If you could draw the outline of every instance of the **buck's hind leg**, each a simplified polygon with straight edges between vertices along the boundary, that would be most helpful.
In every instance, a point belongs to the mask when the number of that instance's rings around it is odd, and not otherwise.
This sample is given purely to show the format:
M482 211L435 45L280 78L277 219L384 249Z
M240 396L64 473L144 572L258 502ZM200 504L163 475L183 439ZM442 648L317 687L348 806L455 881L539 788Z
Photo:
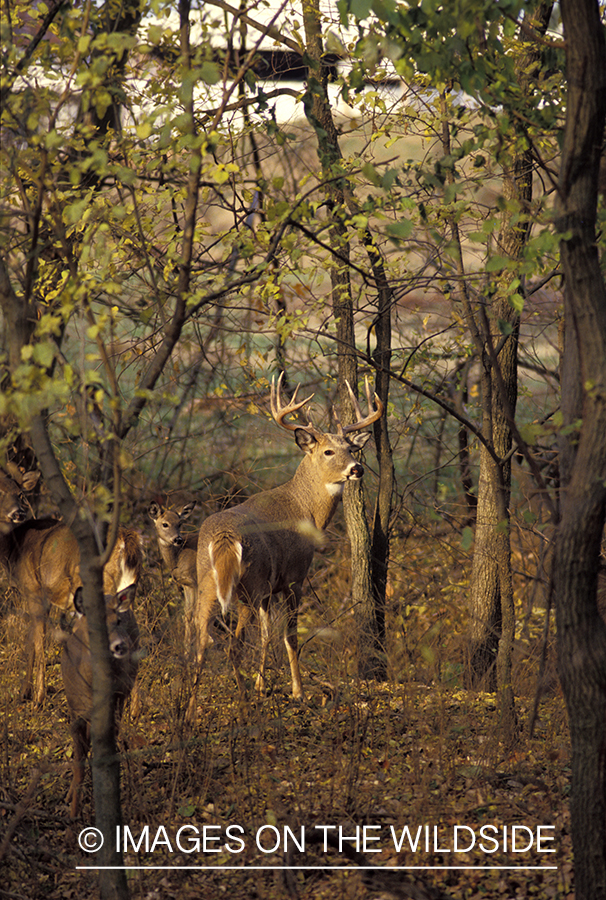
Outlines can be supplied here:
M186 648L187 655L192 659L193 683L191 695L189 700L185 718L188 723L195 724L197 716L197 692L201 679L205 654L207 647L214 642L208 632L214 606L217 598L215 584L210 572L200 580L199 589L193 593L190 611L186 610L185 634L190 643Z
M261 652L259 669L255 684L255 691L260 696L264 695L265 691L265 669L271 634L270 623L270 619L268 609L270 597L265 597L261 603L259 610L259 616L261 647Z
M244 678L240 670L240 665L243 653L245 633L252 614L252 608L248 602L239 602L238 619L235 632L230 638L228 655L234 669L234 673L240 695L245 697L246 691L246 687Z
M292 694L295 699L301 699L303 695L298 656L298 638L297 634L298 618L298 610L302 592L301 585L293 584L289 591L285 592L286 608L286 628L284 641L290 665L292 684Z
M209 633L209 627L217 599L216 586L210 572L201 580L198 590L194 592L190 607L190 617L189 630L186 622L186 634L189 633L191 644L191 653L197 667L201 668L204 658L206 649L213 644L213 640ZM187 608L185 612L187 617Z
M192 650L196 641L195 637L196 633L196 629L194 623L194 618L196 595L196 590L190 586L183 586L184 605L183 609L184 625L184 643L187 654L191 654ZM207 635L209 644L211 640L209 635ZM205 626L208 628L208 621Z

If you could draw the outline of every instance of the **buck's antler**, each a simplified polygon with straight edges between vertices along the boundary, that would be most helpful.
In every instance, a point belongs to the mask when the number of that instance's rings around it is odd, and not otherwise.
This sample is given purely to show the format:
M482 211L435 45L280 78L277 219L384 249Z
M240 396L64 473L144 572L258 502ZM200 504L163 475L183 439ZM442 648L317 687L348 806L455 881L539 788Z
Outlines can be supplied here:
M314 394L302 401L296 402L299 385L297 385L291 400L286 406L282 406L281 399L281 386L284 372L282 372L278 378L277 387L275 384L275 378L272 377L270 402L272 415L277 424L286 430L293 431L300 429L306 430L312 433L317 432L312 423L305 424L305 425L297 422L291 423L284 422L286 416L295 414L313 398Z
M356 422L348 425L342 425L335 412L337 424L338 433L344 436L349 433L360 430L376 422L381 416L384 409L384 405L376 393L374 393L374 402L377 408L373 409L373 398L367 376L365 379L365 387L369 413L364 417L358 402L348 381L346 380L346 384L356 417Z

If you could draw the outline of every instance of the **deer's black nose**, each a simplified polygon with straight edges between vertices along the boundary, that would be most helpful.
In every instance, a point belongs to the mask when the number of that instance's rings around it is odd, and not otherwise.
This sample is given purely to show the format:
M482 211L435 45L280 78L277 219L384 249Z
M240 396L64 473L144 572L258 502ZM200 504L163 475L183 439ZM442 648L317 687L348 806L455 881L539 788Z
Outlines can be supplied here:
M351 468L349 472L348 478L351 480L357 480L362 478L364 474L364 470L363 466L356 462Z
M117 638L112 640L110 644L110 651L113 657L117 659L120 659L126 656L128 652L128 645L125 639Z

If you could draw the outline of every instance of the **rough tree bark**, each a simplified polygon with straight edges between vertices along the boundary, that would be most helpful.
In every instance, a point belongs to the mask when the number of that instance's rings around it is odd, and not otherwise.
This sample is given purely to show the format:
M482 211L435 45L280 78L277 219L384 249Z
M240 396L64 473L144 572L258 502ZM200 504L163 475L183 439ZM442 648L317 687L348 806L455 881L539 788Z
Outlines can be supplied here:
M480 306L475 336L481 367L483 434L489 440L494 456L482 445L480 449L480 470L477 499L475 541L470 594L470 629L469 668L471 684L499 691L502 737L509 743L515 738L516 727L514 698L511 678L515 619L511 559L509 506L511 489L511 462L512 432L517 400L519 315L509 301L502 274L496 295L487 307ZM504 172L504 197L515 202L518 214L504 221L498 240L498 253L510 259L520 259L530 232L530 205L532 200L534 160L532 149L530 145L516 153ZM520 54L517 65L522 90L527 89L541 54L541 42L530 40ZM538 35L544 35L550 19L553 3L538 2L529 21Z
M318 142L318 154L325 183L329 223L329 241L332 252L330 264L331 299L336 325L338 372L338 404L344 422L353 421L354 415L346 390L346 380L356 390L358 373L354 326L354 308L351 283L349 242L351 237L346 220L348 206L354 201L343 168L342 155L326 89L326 73L323 69L323 48L321 18L318 0L302 0L307 54L310 60L307 89L304 101L306 115L315 132ZM388 529L389 513L386 508L391 501L392 481L386 486L384 478L380 495L382 502L375 518L373 545L366 514L363 484L353 482L346 485L344 496L344 512L351 546L352 600L356 616L358 673L364 678L385 679L386 673L384 608L388 549ZM378 371L377 388L382 400L386 403L389 383L389 361L386 341L390 334L390 296L380 257L369 234L367 245L373 271L382 273L377 284L380 300L379 319L382 337L380 366L386 365L385 371ZM386 463L391 464L391 452L383 430L386 426L378 423L374 433L379 440L377 448ZM372 562L373 546L382 557Z
M581 418L580 430L563 437L561 519L556 535L552 571L552 586L556 609L559 672L568 710L572 750L571 824L575 865L575 897L580 900L606 897L606 626L597 609L597 579L606 508L606 290L596 243L596 219L599 167L606 117L606 47L598 0L561 0L566 52L567 106L558 193L557 226L562 237L560 247L565 280L564 304L566 337L563 361L563 391L581 399L581 407L574 409L567 396L562 399L569 426Z

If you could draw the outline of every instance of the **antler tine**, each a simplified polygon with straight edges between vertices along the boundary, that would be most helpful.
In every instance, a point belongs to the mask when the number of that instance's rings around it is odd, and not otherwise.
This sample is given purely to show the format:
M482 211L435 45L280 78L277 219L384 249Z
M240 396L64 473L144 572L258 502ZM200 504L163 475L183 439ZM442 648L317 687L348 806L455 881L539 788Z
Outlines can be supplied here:
M360 430L376 422L381 416L384 409L384 405L376 393L372 394L371 391L368 377L365 377L365 387L368 404L368 414L364 417L357 399L348 381L345 381L356 416L356 422L348 425L342 426L339 422L339 429L343 435ZM373 410L373 397L376 408Z
M299 385L295 389L292 399L287 405L283 407L281 401L281 386L284 372L280 374L276 387L274 376L271 383L271 394L270 399L272 416L278 425L289 431L294 431L301 428L307 430L315 430L311 424L305 425L298 423L286 423L284 420L286 416L295 414L313 398L314 393L302 401L296 402Z

